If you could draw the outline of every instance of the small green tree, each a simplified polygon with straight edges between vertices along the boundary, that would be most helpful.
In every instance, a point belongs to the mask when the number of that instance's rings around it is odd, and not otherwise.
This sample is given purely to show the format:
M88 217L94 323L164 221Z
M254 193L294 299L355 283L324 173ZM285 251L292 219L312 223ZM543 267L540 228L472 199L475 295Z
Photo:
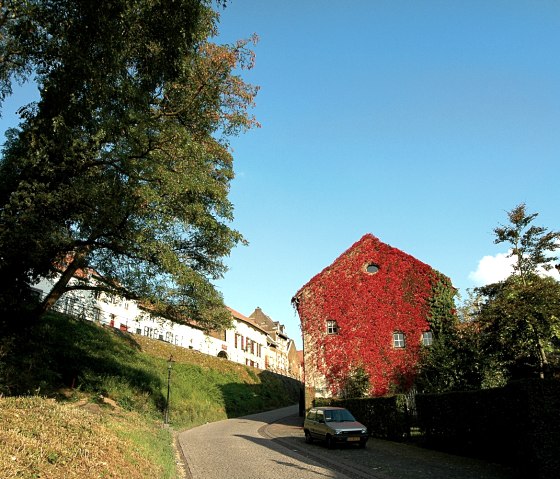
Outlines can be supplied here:
M363 367L360 366L353 369L345 382L345 386L341 394L343 398L360 398L369 396L370 385L369 376Z
M417 391L426 393L458 390L479 389L481 382L480 351L478 337L470 317L473 305L472 295L457 309L456 304L457 290L453 288L450 279L438 273L439 281L434 284L432 296L430 302L430 326L433 336L433 344L422 347L416 382Z

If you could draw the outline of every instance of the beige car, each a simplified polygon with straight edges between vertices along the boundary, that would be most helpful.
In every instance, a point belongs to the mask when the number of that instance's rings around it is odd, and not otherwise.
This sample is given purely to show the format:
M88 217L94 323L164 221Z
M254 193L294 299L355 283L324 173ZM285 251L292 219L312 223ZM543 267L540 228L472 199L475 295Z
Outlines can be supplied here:
M356 444L363 448L366 444L369 436L367 429L364 425L356 421L352 415L347 409L336 407L316 407L309 410L304 421L304 430L306 442L309 443L316 439L325 441L327 447L331 448L338 444Z

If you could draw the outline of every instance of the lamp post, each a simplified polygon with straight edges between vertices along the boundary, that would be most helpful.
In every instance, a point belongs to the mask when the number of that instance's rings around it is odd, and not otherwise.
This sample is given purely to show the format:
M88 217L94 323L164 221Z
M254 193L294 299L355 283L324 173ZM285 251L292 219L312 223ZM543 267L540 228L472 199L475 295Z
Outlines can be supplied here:
M167 363L168 365L167 390L166 407L165 411L164 422L165 424L169 424L169 415L170 393L170 380L172 367L173 357L171 354Z

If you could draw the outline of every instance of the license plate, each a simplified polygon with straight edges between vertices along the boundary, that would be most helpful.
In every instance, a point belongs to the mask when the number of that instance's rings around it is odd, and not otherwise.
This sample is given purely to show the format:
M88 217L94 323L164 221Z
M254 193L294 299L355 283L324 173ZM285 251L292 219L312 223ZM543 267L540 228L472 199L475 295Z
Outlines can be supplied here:
M348 436L347 441L358 441L361 439L358 437L349 437Z

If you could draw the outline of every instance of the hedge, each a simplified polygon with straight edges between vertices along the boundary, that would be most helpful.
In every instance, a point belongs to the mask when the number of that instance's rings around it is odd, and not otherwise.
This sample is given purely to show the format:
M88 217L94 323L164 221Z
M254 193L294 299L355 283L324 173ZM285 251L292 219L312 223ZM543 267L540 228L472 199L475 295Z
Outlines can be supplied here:
M536 379L512 383L502 388L475 391L417 395L416 404L418 415L418 423L423 434L426 446L461 454L481 457L517 466L525 472L528 477L551 478L560 477L560 382L556 380L542 380Z
M389 397L357 399L314 399L314 406L336 406L348 408L358 420L368 427L370 434L374 437L393 440L401 440L410 437L411 426L418 426L422 435L422 441L424 446L453 453L478 457L515 466L527 477L543 479L555 479L560 477L560 381L535 379L515 382L501 388L473 391L415 395L417 418L407 409L405 396L401 395Z
M331 399L317 398L313 401L315 406L333 406L344 407L351 411L355 418L367 427L371 436L384 439L395 440L402 440L409 435L410 428L409 417L404 396L393 396L389 397L370 398L350 399Z

